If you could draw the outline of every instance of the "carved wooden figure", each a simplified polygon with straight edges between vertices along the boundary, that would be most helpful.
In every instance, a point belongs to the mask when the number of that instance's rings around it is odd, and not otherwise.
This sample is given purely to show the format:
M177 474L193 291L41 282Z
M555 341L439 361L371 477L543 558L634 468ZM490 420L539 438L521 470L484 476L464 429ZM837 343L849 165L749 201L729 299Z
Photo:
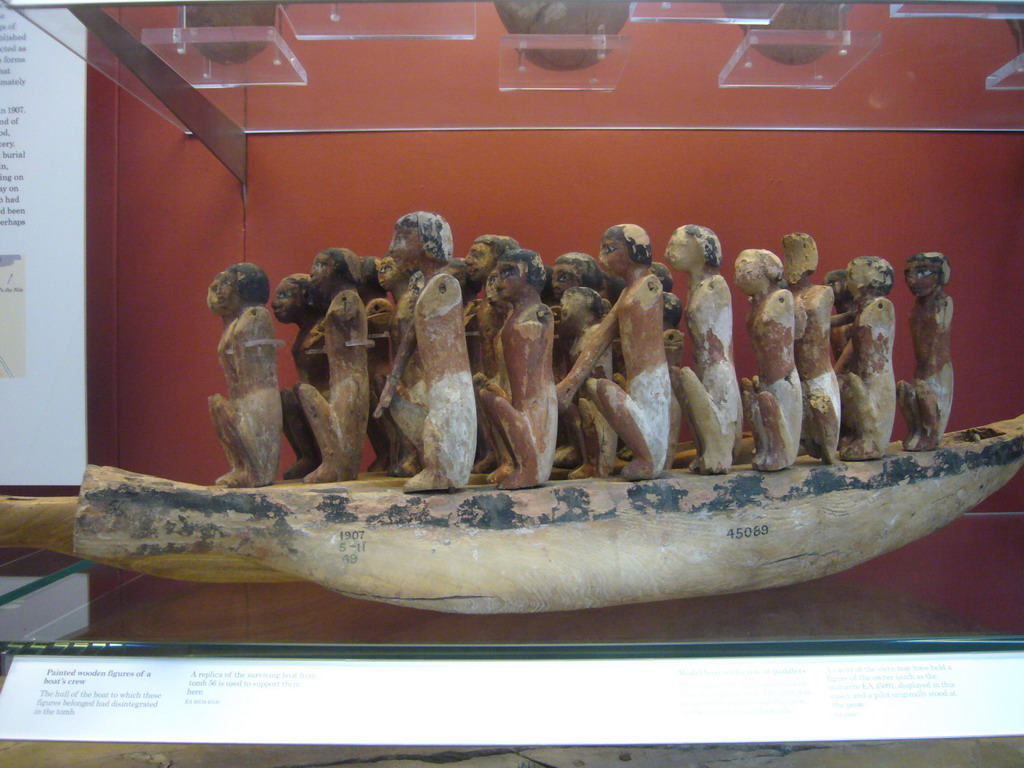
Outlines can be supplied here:
M400 269L391 256L386 256L378 262L378 280L384 289L391 294L394 307L390 313L387 326L389 357L388 370L375 375L371 383L373 387L373 401L377 401L382 393L391 369L391 359L398 348L401 335L397 306L401 304L403 298L408 290L410 281L416 270ZM379 418L388 424L393 435L394 450L391 462L386 472L390 477L412 477L422 469L417 449L412 442L396 425L389 411L385 411ZM422 378L420 366L407 366L398 389L405 397L406 387L417 387Z
M465 258L466 288L463 293L464 297L465 327L471 371L475 378L482 373L488 380L495 375L497 365L493 342L504 321L503 317L492 316L494 308L487 297L477 297L492 273L498 257L507 251L518 248L519 244L513 237L487 234L475 238ZM477 447L473 473L490 473L498 467L498 450L492 441L492 430L477 398Z
M856 307L851 295L846 287L847 273L845 269L837 269L826 273L824 284L833 290L835 315L831 317L830 344L833 358L838 361L846 347L852 327L852 321L855 316Z
M423 470L406 482L405 491L452 490L468 483L474 457L477 427L472 377L466 344L461 289L455 278L442 272L443 265L452 258L452 237L448 223L438 214L415 211L398 219L389 251L400 268L416 268L421 271L397 308L401 337L392 368L374 415L378 416L388 407L397 425L421 450ZM396 395L397 386L407 365L417 362L423 371L421 392L409 392L409 399Z
M813 285L810 279L818 264L818 252L814 239L804 233L792 233L783 237L784 263L784 277L793 296L798 331L794 343L795 362L800 377L803 400L803 423L801 431L801 444L808 454L830 464L838 459L841 405L838 380L832 366L830 342L831 318L834 293L829 287Z
M893 268L883 258L867 256L855 258L847 267L847 286L857 307L847 346L835 367L839 380L842 401L840 451L841 458L848 461L881 458L885 453L894 425L896 405L896 387L892 364L892 353L895 328L895 315L892 303L886 297L893 286Z
M648 235L637 225L623 224L608 229L602 238L600 260L605 269L624 280L625 288L615 304L581 352L571 371L558 385L559 406L565 409L581 385L626 445L632 449L634 458L620 471L626 479L649 479L659 474L664 466L668 432L671 385L662 342L662 293L660 281L650 273L651 251ZM626 389L607 379L591 379L590 373L618 334L620 338L625 365Z
M385 380L390 370L390 344L389 325L395 309L393 302L386 297L373 299L366 304L368 339L371 343L367 350L368 377L371 394L368 402L375 405L377 392L375 382ZM384 416L377 418L369 416L367 427L367 435L375 454L374 460L367 467L367 472L379 472L388 470L398 458L398 441L394 425Z
M216 484L229 487L255 487L273 484L279 460L282 412L276 372L276 342L271 316L265 305L269 298L269 281L262 269L250 263L239 263L217 274L208 291L207 304L212 313L223 318L224 326L217 352L227 381L227 397L216 395L209 397L209 408L216 434L231 465L231 470L216 480Z
M576 287L584 287L596 290L602 285L602 275L600 267L594 258L582 252L569 252L558 256L550 269L550 293L544 299L552 308L556 321L556 334L552 360L555 377L559 381L566 376L571 366L569 350L574 340L560 330L561 300L567 290ZM573 433L575 426L564 423L566 416L563 412L559 427L559 445L555 455L555 466L562 468L578 468L584 461L579 445L578 436Z
M910 326L916 362L913 382L900 381L898 385L898 402L910 432L902 444L907 451L935 450L948 422L952 400L954 379L950 348L950 332L954 301L945 293L944 287L950 280L950 267L947 259L942 253L928 252L914 255L907 260L905 274L907 285L916 298L910 314Z
M509 313L500 333L503 362L508 379L508 389L504 390L495 383L488 384L480 393L481 403L497 427L515 466L507 470L500 468L493 479L501 489L527 488L543 484L550 476L556 444L558 410L554 377L550 363L554 336L554 322L551 310L540 301L540 294L544 281L544 265L536 251L517 249L505 253L497 261L495 288L498 298L509 305Z
M751 307L747 321L747 328L758 363L759 373L753 381L744 379L741 384L745 413L754 433L755 451L752 463L756 470L776 471L792 465L798 456L803 412L801 385L794 358L795 318L793 297L789 290L776 288L783 275L782 263L774 253L759 249L751 249L740 252L735 265L737 286L750 297Z
M323 316L316 306L313 289L308 274L297 273L284 277L276 288L271 305L275 317L281 323L298 325L298 330L291 348L291 354L300 382L310 384L323 393L329 389L329 368L323 345L324 339L321 321ZM321 462L320 449L299 400L296 388L281 390L281 397L284 433L296 456L296 462L282 473L285 480L302 478L317 468Z
M326 396L313 386L301 382L297 387L300 402L320 446L321 465L302 479L307 483L325 483L352 480L358 475L369 412L369 380L367 360L368 335L366 310L358 291L362 265L358 256L348 249L330 248L319 253L315 258L310 273L311 282L323 302L329 302L323 322L326 354L330 371L330 386Z
M678 327L682 319L683 313L682 303L674 293L663 292L663 344L670 372L682 368L682 358L685 346L685 337ZM673 387L670 408L669 436L665 467L670 470L674 463L679 442L680 427L683 417L683 408ZM665 279L661 279L662 285L671 284L671 278L667 284ZM658 271L651 270L658 276Z
M579 463L567 477L572 480L590 477L606 477L614 471L616 462L617 435L592 401L578 392L575 400L567 405L560 415L575 445ZM569 365L574 364L608 312L605 302L593 289L579 286L567 289L562 295L559 331L569 345ZM592 378L612 378L611 352L609 348L597 361L591 373Z
M721 274L722 254L718 238L712 230L698 225L686 225L674 231L666 251L666 259L673 268L689 275L685 314L694 360L694 368L674 368L672 372L673 388L684 410L697 450L697 457L690 466L691 471L703 474L718 474L727 472L731 466L735 449L742 437L742 403L733 358L732 304L729 288Z

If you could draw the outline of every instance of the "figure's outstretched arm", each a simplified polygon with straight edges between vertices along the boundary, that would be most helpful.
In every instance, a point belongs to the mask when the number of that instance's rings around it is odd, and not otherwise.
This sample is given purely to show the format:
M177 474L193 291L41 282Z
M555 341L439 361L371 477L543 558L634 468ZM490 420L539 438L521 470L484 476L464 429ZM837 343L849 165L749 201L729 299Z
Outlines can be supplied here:
M400 326L400 340L390 372L388 376L374 412L373 417L378 419L389 406L406 367L416 346L416 338L414 320L411 318L402 322Z
M569 373L557 386L559 408L564 410L573 399L580 386L589 378L594 368L611 345L618 333L619 326L614 307L605 317L586 341L575 363Z

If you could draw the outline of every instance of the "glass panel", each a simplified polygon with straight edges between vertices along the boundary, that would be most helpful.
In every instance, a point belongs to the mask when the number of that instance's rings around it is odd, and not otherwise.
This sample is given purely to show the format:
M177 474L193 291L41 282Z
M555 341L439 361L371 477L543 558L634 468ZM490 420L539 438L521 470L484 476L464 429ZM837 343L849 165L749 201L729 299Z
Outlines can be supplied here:
M319 40L373 38L408 38L473 39L476 34L476 4L467 2L445 3L422 2L392 3L335 3L293 4L285 7L285 13L296 38L302 40Z
M630 20L638 22L660 22L673 21L760 25L769 23L781 7L781 4L761 3L721 3L699 2L636 2L631 5Z
M248 584L195 583L144 576L100 565L89 566L88 626L65 636L67 640L180 643L185 653L204 643L337 644L384 644L582 645L614 648L619 643L648 652L653 644L698 643L781 643L876 639L1001 637L1024 636L1024 546L1024 513L1006 514L969 514L951 525L909 545L839 574L792 586L746 593L576 611L509 615L470 615L448 614L351 599L307 582ZM17 639L0 635L0 642Z

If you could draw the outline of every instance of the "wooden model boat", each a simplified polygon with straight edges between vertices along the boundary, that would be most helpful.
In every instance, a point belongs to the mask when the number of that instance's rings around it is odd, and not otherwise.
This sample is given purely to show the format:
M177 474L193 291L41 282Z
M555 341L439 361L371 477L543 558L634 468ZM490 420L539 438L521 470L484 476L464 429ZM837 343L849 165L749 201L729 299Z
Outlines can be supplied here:
M894 443L885 459L827 466L805 458L789 470L769 474L740 467L728 475L700 476L676 469L645 483L619 480L554 481L536 489L508 492L477 485L449 494L407 495L397 482L375 479L320 486L289 484L242 490L202 487L105 468L88 469L78 499L20 499L0 496L0 546L37 546L156 575L203 581L310 580L352 597L448 612L479 613L554 611L735 592L791 584L838 572L909 543L949 523L1006 483L1024 464L1024 418L948 434L937 451L908 453Z

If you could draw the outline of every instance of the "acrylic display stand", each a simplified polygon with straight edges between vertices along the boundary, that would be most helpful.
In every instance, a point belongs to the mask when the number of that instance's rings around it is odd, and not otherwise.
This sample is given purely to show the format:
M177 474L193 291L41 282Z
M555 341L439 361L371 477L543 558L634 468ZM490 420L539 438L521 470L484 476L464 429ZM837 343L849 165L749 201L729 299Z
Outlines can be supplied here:
M987 77L985 85L986 90L1024 90L1024 52Z
M499 87L501 91L526 90L562 90L613 91L629 58L631 43L629 36L612 35L505 35L500 42Z
M476 35L476 4L469 2L444 3L440 2L392 3L333 3L295 4L287 6L284 11L297 40L389 39L474 39Z
M953 3L922 3L918 4L890 4L890 17L895 18L972 18L995 19L1015 19L1024 18L1024 5L1017 4Z
M263 85L305 85L307 81L306 71L278 31L279 23L274 26L187 26L186 11L181 9L178 26L171 28L156 28L142 29L140 40L195 88L224 88Z
M630 20L636 22L692 22L757 25L764 25L769 23L781 7L781 4L769 3L746 3L740 4L728 3L676 2L633 2L630 11Z
M876 32L857 32L845 30L750 30L718 77L720 87L761 87L807 89L831 89L878 47L881 41L881 34Z

